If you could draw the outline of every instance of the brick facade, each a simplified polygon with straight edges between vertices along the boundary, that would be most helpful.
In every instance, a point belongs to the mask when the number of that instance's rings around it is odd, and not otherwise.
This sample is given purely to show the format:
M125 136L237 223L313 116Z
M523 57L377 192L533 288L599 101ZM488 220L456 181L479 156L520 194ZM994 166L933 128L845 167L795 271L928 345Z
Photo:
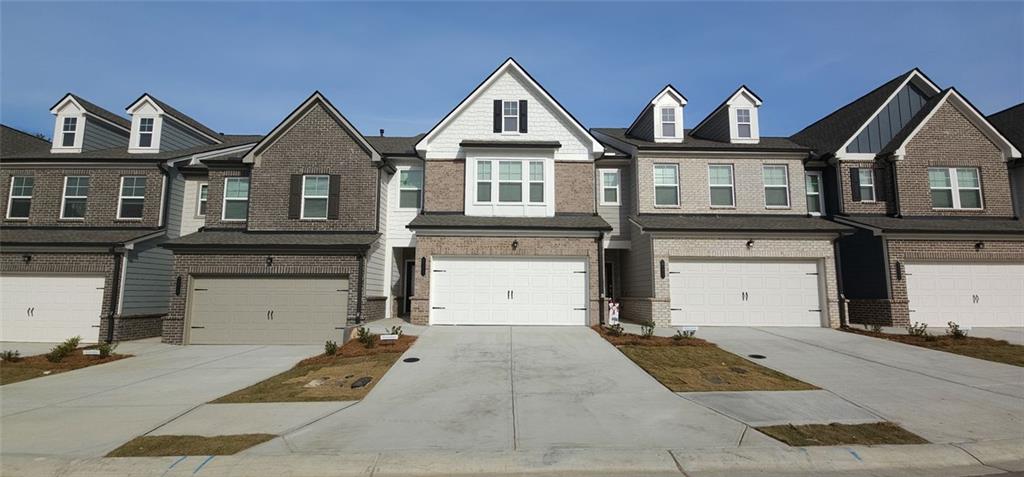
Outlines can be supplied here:
M600 301L598 255L597 240L590 238L522 237L512 237L419 236L417 239L416 260L425 257L430 271L432 256L476 256L567 257L588 257L589 305L589 324L598 324L600 313ZM429 325L429 294L431 272L424 275L416 273L414 287L416 291L412 301L411 321L414 325ZM518 240L519 245L515 251L509 246L513 240Z
M424 198L423 211L428 212L464 212L465 198L465 160L429 160L424 162Z
M163 323L162 339L164 343L181 344L186 343L188 293L190 289L189 279L199 276L234 276L245 277L268 276L292 277L331 276L348 276L350 286L347 323L353 324L359 322L359 294L356 287L361 286L363 280L359 273L359 260L356 256L293 255L273 255L273 266L267 267L266 262L267 254L176 254L172 284L170 289L171 297L168 315ZM179 275L183 281L180 296L174 293L174 282Z
M4 225L87 227L157 227L161 211L161 194L164 177L163 172L155 166L135 165L131 167L98 167L68 168L40 166L5 166L0 172L0 181L4 192L0 196L1 217ZM120 183L123 176L146 176L146 188L142 219L117 219L118 199L120 195ZM64 187L64 179L68 176L89 176L89 186L84 219L60 219ZM35 177L29 218L25 220L7 219L8 202L12 176L29 175Z
M595 213L595 168L593 162L556 162L554 167L555 173L555 207L556 213L584 213L591 214Z
M893 213L895 209L892 199L891 170L884 161L863 161L843 160L838 165L842 190L842 211L847 214L884 214ZM875 201L854 201L852 192L851 175L851 169L871 169L875 180ZM875 173L875 169L882 169L883 173Z

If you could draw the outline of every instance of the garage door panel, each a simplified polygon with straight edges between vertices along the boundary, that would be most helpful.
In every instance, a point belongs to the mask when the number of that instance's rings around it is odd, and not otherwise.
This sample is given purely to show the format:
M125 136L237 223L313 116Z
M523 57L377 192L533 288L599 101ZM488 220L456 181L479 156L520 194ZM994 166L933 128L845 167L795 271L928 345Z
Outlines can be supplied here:
M74 336L80 336L85 343L97 342L105 281L103 276L36 276L4 275L0 280L0 341L40 342L58 342Z
M996 263L906 263L905 267L906 283L911 322L921 322L933 327L944 328L950 320L968 326L1024 326L1024 268L1024 264Z

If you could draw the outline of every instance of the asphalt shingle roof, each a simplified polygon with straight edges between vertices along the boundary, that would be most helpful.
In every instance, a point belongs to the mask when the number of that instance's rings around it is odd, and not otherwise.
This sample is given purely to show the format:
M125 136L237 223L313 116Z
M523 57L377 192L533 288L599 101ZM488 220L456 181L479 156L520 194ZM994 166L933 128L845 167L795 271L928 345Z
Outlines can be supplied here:
M365 136L366 141L383 156L416 156L415 144L425 135L421 133L417 135L408 137Z
M363 248L368 246L378 239L381 234L369 233L290 232L256 232L240 230L213 229L215 230L203 230L166 242L162 246L172 249L195 247L216 247L223 248L246 247L287 248L321 248L325 247L352 248Z
M1007 218L947 217L905 217L901 218L884 216L850 216L837 219L839 220L862 225L868 228L877 229L885 233L965 233L988 234L1018 234L1024 236L1024 221Z
M0 244L9 245L116 245L159 232L161 229L147 228L123 228L117 229L66 227L39 227L5 226L0 228Z
M659 143L628 136L625 128L594 128L593 131L632 145L640 149L695 151L713 150L720 151L764 151L787 152L810 152L809 148L794 142L788 138L761 136L759 144L737 144L700 138L691 136L689 129L684 132L683 143Z
M1022 103L991 115L987 118L991 124L995 127L1019 150L1024 151L1024 103Z
M87 112L130 130L131 126L131 122L122 116L109 111L70 92L69 95L77 101Z
M821 155L834 153L872 116L899 87L915 70L911 70L891 80L803 129L790 137L794 142L810 147L816 153Z
M853 232L852 228L818 217L799 215L739 214L641 214L629 218L646 231L677 231L681 230L700 231L772 232L821 232L832 233Z
M223 135L219 137L225 142L218 144L204 145L186 149L153 153L129 153L127 146L79 153L50 153L48 147L45 151L35 152L29 152L4 157L5 160L25 159L29 160L40 159L79 160L103 160L120 159L143 160L161 160L172 159L215 150L247 144L255 144L263 136L255 135Z
M146 95L156 103L166 113L180 121L206 134L215 138L222 138L220 134L194 119L155 97L147 93Z
M506 229L571 230L612 230L611 226L598 215L572 214L557 214L553 217L491 217L469 216L452 213L424 213L413 219L408 226L409 229L436 229L441 228L448 229L455 228L478 229Z
M0 157L5 157L28 153L39 153L48 152L52 146L51 142L45 140L25 132L4 125L0 125Z

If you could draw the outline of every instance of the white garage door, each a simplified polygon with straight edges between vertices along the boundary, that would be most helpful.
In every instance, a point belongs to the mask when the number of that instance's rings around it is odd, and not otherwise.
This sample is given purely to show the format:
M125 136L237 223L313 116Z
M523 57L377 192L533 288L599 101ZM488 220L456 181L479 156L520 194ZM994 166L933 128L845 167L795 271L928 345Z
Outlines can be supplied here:
M583 258L551 259L547 258L433 257L431 268L430 324L499 325L585 325L587 321L587 261Z
M98 340L104 285L104 276L29 276L11 275L0 277L0 341L35 342L58 342L74 336L80 336L83 342L94 343Z
M1006 326L1019 327L1024 326L1024 264L943 264L909 263L905 265L905 272L910 312L910 321L926 323L931 327L945 328L950 320L962 325L977 326Z
M327 340L340 341L346 324L348 297L348 280L340 278L211 278L193 278L192 287L189 342L193 344L322 344Z
M670 265L670 292L672 325L743 326L822 326L823 316L819 286L818 266L816 262L750 261L673 261Z

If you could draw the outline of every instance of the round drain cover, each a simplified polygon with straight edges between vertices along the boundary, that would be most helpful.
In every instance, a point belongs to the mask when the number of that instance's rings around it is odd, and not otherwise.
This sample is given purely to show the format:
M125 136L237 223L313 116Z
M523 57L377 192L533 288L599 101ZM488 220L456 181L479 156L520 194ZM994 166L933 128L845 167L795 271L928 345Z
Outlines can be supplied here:
M415 357L411 357L403 360L403 362L410 363L414 363L420 361L420 359Z
M766 356L759 354L749 354L748 357L755 359L765 359L766 357Z

